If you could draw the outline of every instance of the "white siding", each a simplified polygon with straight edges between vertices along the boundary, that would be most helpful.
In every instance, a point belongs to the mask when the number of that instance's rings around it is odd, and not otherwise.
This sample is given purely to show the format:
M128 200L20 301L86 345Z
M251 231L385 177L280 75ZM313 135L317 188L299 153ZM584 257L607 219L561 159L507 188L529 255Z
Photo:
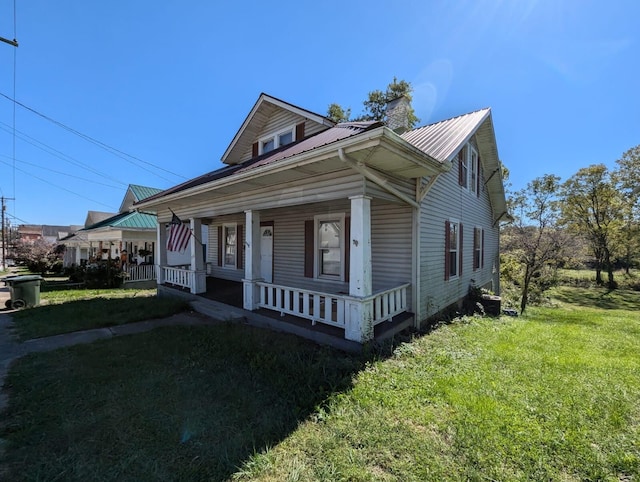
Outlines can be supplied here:
M260 222L274 222L274 283L314 290L347 293L349 288L348 282L333 282L304 277L305 245L305 221L314 219L316 215L331 213L343 213L350 218L350 201L346 198L330 202L289 207L285 209L264 210L260 212ZM411 208L374 199L372 203L372 274L374 290L380 290L411 281ZM244 277L244 270L229 270L218 266L218 226L232 222L244 225L244 214L216 218L209 228L209 246L207 260L210 264L210 272L212 276L239 281Z
M270 118L253 141L255 142L264 137L278 132L291 126L294 126L305 121L305 137L327 129L327 127L312 121L292 112L284 110L277 110ZM252 144L245 151L241 157L240 162L246 161L252 158Z
M420 293L421 307L419 319L423 320L466 296L472 278L477 286L484 286L493 282L494 291L498 291L498 260L499 228L493 226L491 206L487 190L481 187L480 196L458 185L458 168L456 162L450 171L441 175L431 189L421 206L420 227L420 248L421 254L420 277ZM445 281L445 222L449 219L454 219L463 225L463 270L461 276ZM484 267L478 271L473 271L473 227L482 227L485 231Z
M374 292L412 281L412 208L406 205L392 204L373 199L372 204L372 264L373 286ZM408 295L408 302L411 307L411 291Z

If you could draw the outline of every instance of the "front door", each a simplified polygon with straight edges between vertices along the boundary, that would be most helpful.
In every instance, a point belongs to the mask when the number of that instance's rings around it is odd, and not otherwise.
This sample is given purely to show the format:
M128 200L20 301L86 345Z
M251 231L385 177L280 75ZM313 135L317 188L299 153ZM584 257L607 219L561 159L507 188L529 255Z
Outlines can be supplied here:
M273 282L273 234L274 230L272 224L267 226L261 226L261 271L262 277L266 282L271 283Z

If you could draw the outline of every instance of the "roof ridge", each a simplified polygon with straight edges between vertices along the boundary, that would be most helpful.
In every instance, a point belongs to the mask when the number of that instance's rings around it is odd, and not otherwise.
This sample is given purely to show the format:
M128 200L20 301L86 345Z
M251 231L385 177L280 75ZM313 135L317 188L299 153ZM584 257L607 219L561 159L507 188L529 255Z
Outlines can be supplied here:
M406 132L410 132L437 125L442 123L451 121L457 119L484 111L489 111L492 109L489 107L484 107L476 110L461 114L449 118L443 119L438 121L414 128Z

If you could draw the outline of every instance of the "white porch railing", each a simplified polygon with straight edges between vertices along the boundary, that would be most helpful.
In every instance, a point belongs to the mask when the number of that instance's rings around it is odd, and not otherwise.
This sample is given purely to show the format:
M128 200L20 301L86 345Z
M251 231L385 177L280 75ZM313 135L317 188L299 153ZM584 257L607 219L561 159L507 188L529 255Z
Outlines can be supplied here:
M385 321L389 321L395 316L407 310L407 290L411 284L407 283L396 287L375 293L371 297L373 300L374 315L373 326Z
M190 288L195 285L195 272L188 269L179 268L164 266L162 267L163 275L163 282L179 286L186 288Z
M194 271L189 269L164 266L162 268L162 282L186 288L192 293L196 294L206 292L206 273L204 270L200 271Z
M281 315L288 314L311 320L314 325L318 322L344 328L348 314L345 308L348 301L363 303L373 302L373 326L385 321L391 320L395 316L407 310L407 288L411 285L408 283L376 293L366 298L357 298L346 295L332 294L260 282L256 282L259 289L259 297L258 306L264 308L280 312Z
M156 279L156 265L135 265L129 267L127 271L128 275L126 281L148 281Z

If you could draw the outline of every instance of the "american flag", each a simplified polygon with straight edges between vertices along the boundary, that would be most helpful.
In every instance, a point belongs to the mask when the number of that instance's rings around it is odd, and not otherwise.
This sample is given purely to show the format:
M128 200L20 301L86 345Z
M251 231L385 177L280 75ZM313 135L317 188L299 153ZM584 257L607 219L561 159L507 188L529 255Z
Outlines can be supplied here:
M168 251L184 251L187 247L189 243L189 239L191 232L188 226L184 224L176 214L172 212L173 216L170 225L170 230L167 242L167 247Z

